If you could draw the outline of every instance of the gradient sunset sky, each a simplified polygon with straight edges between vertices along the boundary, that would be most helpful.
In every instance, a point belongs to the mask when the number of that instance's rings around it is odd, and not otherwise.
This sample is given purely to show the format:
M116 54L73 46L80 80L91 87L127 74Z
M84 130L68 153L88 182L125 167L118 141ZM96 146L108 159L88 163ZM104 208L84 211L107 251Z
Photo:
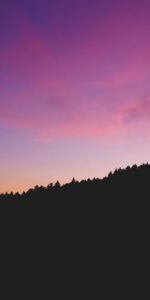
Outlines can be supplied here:
M25 190L36 185L46 185L51 182L55 183L58 179L61 183L70 182L74 176L77 180L96 177L103 177L111 170L129 165L150 162L150 4L150 0L4 0L0 0L0 7L0 192L21 191Z

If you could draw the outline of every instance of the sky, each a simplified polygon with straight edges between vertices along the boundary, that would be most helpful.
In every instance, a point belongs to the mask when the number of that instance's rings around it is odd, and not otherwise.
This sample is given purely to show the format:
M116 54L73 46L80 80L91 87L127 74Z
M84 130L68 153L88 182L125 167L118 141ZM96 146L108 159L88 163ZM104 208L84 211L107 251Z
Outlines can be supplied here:
M150 20L150 0L144 0L34 0L0 0L0 7L0 193L14 191L21 192L37 185L46 185L59 180L61 184L71 181L74 176L78 180L96 177L102 178L111 170L129 165L150 162Z

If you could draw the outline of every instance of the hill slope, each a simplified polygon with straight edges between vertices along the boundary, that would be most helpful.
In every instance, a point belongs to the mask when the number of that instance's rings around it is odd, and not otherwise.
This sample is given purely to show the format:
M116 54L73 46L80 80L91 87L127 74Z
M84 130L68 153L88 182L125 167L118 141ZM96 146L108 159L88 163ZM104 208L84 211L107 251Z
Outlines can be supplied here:
M73 179L71 183L66 184L61 187L58 181L55 185L50 184L46 187L40 186L42 187L37 186L33 189L28 190L26 193L20 194L12 194L14 193L0 195L0 201L5 200L9 201L14 200L33 200L37 202L39 201L43 202L48 199L52 201L55 199L60 200L72 199L77 200L105 200L103 199L111 200L129 198L132 200L138 197L142 197L147 198L149 193L150 179L150 164L144 164L138 167L135 165L131 167L128 166L126 169L116 169L113 174L111 171L108 176L102 179L96 179L90 180L90 179L79 182Z
M147 163L147 165L128 167L124 170L119 169L102 180L96 179L85 181L79 183L74 181L61 187L57 183L53 188L50 184L47 188L40 187L30 190L22 195L0 195L1 249L4 247L4 253L2 257L7 257L6 261L13 266L12 270L16 269L16 261L21 262L21 269L26 270L31 282L39 277L42 282L42 277L48 281L48 287L52 285L53 279L60 277L60 282L66 281L62 286L74 292L74 285L77 282L81 283L84 289L88 290L87 281L96 283L101 286L106 280L106 290L108 289L107 282L112 282L112 289L116 286L117 292L119 286L124 294L123 281L126 287L126 281L133 283L133 277L136 282L138 276L143 276L144 270L143 266L146 266L149 255L149 211L150 193L149 189L150 183L150 167ZM31 275L27 270L32 270ZM91 290L92 296L94 289Z

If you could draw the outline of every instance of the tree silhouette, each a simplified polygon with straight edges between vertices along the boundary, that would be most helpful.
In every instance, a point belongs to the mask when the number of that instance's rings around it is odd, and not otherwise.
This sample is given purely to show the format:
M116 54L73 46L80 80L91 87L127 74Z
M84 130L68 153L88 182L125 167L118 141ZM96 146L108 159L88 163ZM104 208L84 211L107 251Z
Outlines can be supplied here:
M101 179L96 178L84 180L77 182L74 177L71 182L67 184L61 185L58 180L54 185L51 183L45 187L36 185L32 190L32 188L27 191L22 193L22 196L18 193L11 193L1 194L0 197L1 200L8 199L6 200L21 199L27 200L31 199L34 200L38 199L38 201L46 199L54 199L58 197L61 199L82 199L86 200L97 199L102 199L106 198L110 200L111 198L116 199L117 196L119 199L138 198L139 195L149 194L150 167L147 163L138 167L134 164L132 167L128 166L124 169L118 168L113 173L109 172L108 176Z

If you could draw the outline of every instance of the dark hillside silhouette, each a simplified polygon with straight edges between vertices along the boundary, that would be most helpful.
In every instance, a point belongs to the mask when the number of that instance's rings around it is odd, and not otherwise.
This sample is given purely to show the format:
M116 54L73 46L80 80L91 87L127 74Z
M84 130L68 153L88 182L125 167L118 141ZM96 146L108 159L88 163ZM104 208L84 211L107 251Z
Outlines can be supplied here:
M143 266L147 265L147 259L149 255L149 228L150 176L150 165L144 164L139 167L135 166L116 170L112 175L111 171L107 177L102 179L85 180L78 182L73 179L71 183L61 186L58 182L54 185L50 183L46 188L37 186L21 195L17 194L6 194L0 196L1 247L5 253L2 257L6 257L7 264L12 265L12 270L16 270L16 261L21 261L21 269L18 269L18 275L25 271L27 272L27 278L31 283L33 289L33 277L36 282L44 280L50 289L55 283L55 296L58 292L59 288L66 293L77 295L79 292L76 286L80 286L93 298L96 284L101 289L105 283L106 295L109 289L115 289L119 292L119 288L124 292L124 286L129 285L132 281L132 288L136 287L136 279L144 273ZM39 289L36 283L35 290ZM89 289L92 283L93 288ZM90 281L90 285L86 284Z
M25 221L25 225L34 223L41 227L47 222L47 229L52 223L61 228L65 225L68 231L71 226L71 224L77 228L86 223L86 231L89 225L98 227L100 223L107 222L105 229L106 229L108 224L117 225L119 230L121 224L126 224L126 229L132 221L138 222L143 220L143 224L149 220L150 185L150 164L144 164L138 167L134 165L125 169L120 168L115 170L114 173L110 172L108 176L102 179L95 178L91 180L90 179L79 182L74 179L69 183L61 186L58 180L54 185L50 183L47 187L37 186L33 189L29 189L26 193L18 194L20 193L12 194L14 193L0 195L0 206L3 213L2 217L13 218L13 224L18 217L20 222Z
M28 191L21 194L17 193L3 194L0 195L0 203L7 202L13 202L14 204L19 202L23 203L25 202L31 204L30 199L35 205L41 204L41 206L48 205L48 202L54 202L54 200L68 200L73 203L75 201L91 201L91 203L98 200L100 204L106 199L110 201L120 200L120 204L125 198L127 202L130 198L130 201L135 200L141 196L146 199L149 194L150 178L150 164L144 164L138 167L134 165L125 169L120 168L115 170L114 173L110 172L107 177L101 179L95 178L91 180L90 179L79 182L74 179L69 183L65 184L61 186L58 180L54 186L51 182L47 187L40 186L36 186Z

